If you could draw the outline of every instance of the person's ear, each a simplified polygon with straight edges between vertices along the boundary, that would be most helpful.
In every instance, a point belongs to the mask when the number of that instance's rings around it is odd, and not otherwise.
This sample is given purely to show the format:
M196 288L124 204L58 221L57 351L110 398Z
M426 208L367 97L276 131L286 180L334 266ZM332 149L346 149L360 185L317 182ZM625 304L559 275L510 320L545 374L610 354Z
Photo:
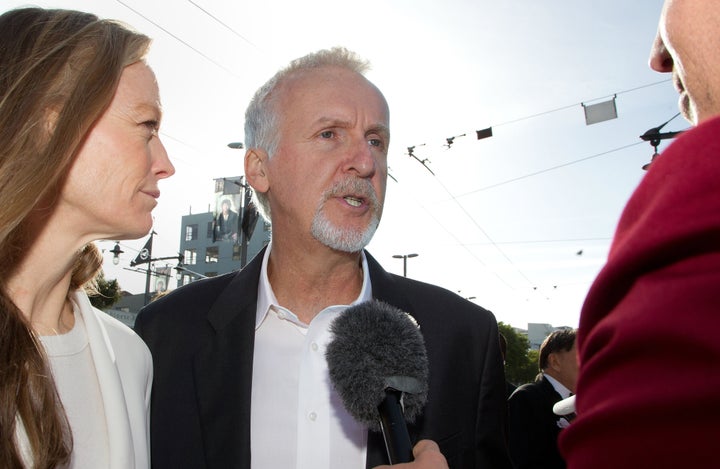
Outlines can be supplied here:
M267 152L261 149L254 148L247 151L245 155L244 167L246 180L252 186L255 191L263 193L268 191L270 187L270 183L266 168L268 157Z
M560 371L561 367L561 366L558 355L557 354L553 352L548 355L548 367L555 371Z

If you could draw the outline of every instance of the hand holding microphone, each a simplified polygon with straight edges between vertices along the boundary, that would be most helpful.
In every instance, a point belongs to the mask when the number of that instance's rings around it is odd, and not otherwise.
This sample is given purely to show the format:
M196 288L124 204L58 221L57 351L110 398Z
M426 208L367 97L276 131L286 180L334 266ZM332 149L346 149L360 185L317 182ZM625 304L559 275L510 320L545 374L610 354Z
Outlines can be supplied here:
M428 440L422 440L417 443L413 449L414 461L407 463L403 463L391 466L386 465L378 466L372 469L389 469L393 468L400 469L448 469L447 461L440 451L438 446L434 441Z

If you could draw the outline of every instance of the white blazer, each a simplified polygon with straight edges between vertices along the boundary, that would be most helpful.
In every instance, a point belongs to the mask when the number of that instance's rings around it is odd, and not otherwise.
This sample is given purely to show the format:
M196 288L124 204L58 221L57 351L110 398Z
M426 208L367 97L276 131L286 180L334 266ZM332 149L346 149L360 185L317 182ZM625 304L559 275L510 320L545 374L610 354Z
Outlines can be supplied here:
M153 371L151 354L144 342L128 327L116 319L93 307L84 291L78 289L69 296L75 307L75 311L82 315L87 331L89 346L96 369L98 380L103 401L108 431L110 464L108 469L146 469L150 467L149 454L149 405ZM31 467L29 449L22 422L18 418L17 437L27 467Z

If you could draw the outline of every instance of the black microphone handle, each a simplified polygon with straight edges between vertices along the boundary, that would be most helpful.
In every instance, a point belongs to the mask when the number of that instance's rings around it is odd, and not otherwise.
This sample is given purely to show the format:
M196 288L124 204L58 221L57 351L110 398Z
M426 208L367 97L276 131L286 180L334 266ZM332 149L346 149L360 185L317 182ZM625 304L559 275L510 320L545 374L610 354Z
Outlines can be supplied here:
M378 407L381 426L390 464L395 464L409 462L413 461L412 445L410 439L400 400L401 400L402 392L388 387L385 391L386 396Z

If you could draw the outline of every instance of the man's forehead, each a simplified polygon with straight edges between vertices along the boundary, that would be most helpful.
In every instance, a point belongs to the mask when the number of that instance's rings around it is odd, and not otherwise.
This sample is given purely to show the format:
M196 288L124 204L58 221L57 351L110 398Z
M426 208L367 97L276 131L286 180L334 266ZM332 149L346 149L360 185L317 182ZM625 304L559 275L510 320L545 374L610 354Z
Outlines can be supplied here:
M348 88L356 85L327 81L320 83L316 80L308 79L301 82L287 83L282 86L275 95L273 105L280 111L279 116L283 121L290 116L286 115L292 108L299 111L293 119L299 119L311 125L335 125L340 127L350 125L358 116L357 111L366 115L374 121L366 125L370 127L376 127L378 131L389 133L389 107L384 97L372 83L365 81L369 86L365 89L375 95L376 99L368 99L367 95L353 94Z

